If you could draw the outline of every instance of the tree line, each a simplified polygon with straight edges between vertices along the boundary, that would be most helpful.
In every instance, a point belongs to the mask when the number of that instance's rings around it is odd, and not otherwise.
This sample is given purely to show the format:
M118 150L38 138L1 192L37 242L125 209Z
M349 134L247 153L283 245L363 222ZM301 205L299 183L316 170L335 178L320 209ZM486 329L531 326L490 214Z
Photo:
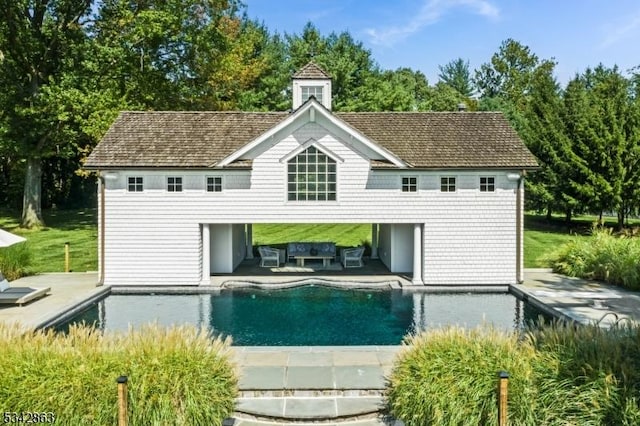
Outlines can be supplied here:
M272 33L264 24L249 19L240 0L0 0L0 205L22 209L22 226L42 226L41 208L91 206L95 201L95 178L82 171L82 163L121 110L234 110L257 111L287 110L291 108L290 75L312 59L333 77L333 108L337 111L453 111L463 102L469 110L503 110L542 165L528 180L528 207L549 213L561 212L569 216L583 212L616 212L621 222L640 207L638 152L640 128L637 73L625 76L617 69L599 65L577 76L562 88L554 76L554 59L539 59L529 48L514 40L505 40L489 61L473 71L461 57L439 67L438 81L431 85L423 73L406 67L390 71L379 66L368 49L346 32L324 35L310 22L297 34Z

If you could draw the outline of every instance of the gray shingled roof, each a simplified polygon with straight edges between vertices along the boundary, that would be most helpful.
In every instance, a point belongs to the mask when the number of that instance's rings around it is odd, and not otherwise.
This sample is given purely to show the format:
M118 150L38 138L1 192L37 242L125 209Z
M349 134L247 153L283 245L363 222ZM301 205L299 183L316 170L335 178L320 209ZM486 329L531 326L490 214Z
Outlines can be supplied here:
M331 77L323 70L318 65L313 62L309 62L303 67L293 75L293 78L300 79L330 79Z
M86 168L120 167L185 167L189 168L210 167L269 129L288 116L288 112L271 113L245 112L122 112L88 158L85 164Z
M144 167L189 168L211 167L287 117L289 113L225 112L122 112L88 159L84 167L91 168ZM408 113L381 112L335 113L337 117L414 168L536 168L538 163L502 114L490 112L412 112ZM246 161L230 166L250 166ZM372 167L388 167L376 161Z
M364 113L337 113L336 116L397 156L414 167L423 168L537 168L536 159L527 148L501 112L366 112Z

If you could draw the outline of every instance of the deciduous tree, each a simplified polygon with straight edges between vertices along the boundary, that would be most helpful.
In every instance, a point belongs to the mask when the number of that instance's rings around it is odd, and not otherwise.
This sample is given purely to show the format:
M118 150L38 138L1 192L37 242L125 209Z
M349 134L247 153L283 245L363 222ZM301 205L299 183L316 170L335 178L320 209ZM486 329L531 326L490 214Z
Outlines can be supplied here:
M67 102L82 95L73 89L73 72L80 64L84 56L82 46L87 42L82 22L90 12L91 0L0 0L0 50L5 58L0 63L0 89L3 93L3 134L4 144L9 144L17 159L25 162L22 227L37 227L43 224L41 209L41 181L43 160L50 157L68 155L77 141L75 137L73 105Z
M531 86L534 73L538 67L548 67L553 65L553 60L541 60L526 46L512 39L507 39L501 45L498 52L493 55L490 62L484 64L475 72L474 83L482 98L499 98L510 103L518 110L524 110L528 96L531 92Z

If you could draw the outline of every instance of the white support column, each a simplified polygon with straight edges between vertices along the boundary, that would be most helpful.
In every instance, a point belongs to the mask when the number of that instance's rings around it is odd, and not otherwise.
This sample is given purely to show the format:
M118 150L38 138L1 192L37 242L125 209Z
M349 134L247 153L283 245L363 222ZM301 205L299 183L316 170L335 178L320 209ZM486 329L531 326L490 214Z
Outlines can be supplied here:
M203 255L202 264L202 277L201 279L204 284L209 284L210 280L211 270L210 260L211 262L210 249L210 224L202 224L202 257Z
M253 259L253 247L252 228L252 224L246 224L245 232L246 250L246 259Z
M422 267L423 263L422 248L422 228L421 224L416 223L414 226L414 236L413 259L413 275L412 284L417 285L424 285L422 278Z
M378 224L374 223L373 225L372 223L372 233L371 252L371 259L378 259Z
M517 249L516 258L516 281L520 284L524 282L524 274L523 276L524 266L523 262L524 256L524 231L523 227L524 219L523 213L524 209L524 178L522 173L520 180L519 178L517 186L516 205L516 251Z

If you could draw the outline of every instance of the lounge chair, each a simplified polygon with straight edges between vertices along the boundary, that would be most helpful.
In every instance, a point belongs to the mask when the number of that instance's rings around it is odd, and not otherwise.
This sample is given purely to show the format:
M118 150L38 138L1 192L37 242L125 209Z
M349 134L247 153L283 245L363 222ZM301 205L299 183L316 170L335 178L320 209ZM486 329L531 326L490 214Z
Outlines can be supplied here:
M275 248L264 246L258 248L261 259L260 267L276 267L280 266L281 261L284 262L284 257L282 260L280 257L280 250Z
M13 304L21 306L31 301L44 296L50 291L50 287L43 288L21 287L12 287L0 271L0 304Z
M345 268L354 267L362 267L363 265L362 257L364 252L364 247L358 247L354 248L346 248L341 251L341 259L342 263Z

